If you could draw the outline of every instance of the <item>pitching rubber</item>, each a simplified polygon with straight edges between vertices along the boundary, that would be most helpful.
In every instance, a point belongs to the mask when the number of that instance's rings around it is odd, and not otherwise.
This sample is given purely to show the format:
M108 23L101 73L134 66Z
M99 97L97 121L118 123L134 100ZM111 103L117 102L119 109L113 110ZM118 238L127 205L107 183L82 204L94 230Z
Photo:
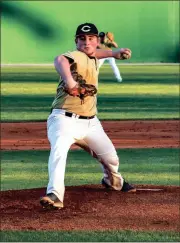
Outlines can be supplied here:
M160 188L136 188L136 191L150 191L155 192L164 191L164 189Z

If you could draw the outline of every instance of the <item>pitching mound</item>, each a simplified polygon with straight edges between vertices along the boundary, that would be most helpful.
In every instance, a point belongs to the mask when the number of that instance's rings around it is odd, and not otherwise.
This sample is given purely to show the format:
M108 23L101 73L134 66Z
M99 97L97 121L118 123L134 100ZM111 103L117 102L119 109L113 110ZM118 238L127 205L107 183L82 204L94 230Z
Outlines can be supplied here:
M45 194L45 188L24 190L16 190L0 192L1 200L1 229L4 230L86 230L105 230L109 229L120 230L146 230L157 231L161 230L168 231L178 231L179 221L179 199L180 187L170 186L166 187L160 186L147 186L137 185L137 193L126 193L113 191L105 189L100 185L83 185L85 186L66 187L65 200L64 202L65 208L61 210L47 211L41 208L39 201L39 197Z

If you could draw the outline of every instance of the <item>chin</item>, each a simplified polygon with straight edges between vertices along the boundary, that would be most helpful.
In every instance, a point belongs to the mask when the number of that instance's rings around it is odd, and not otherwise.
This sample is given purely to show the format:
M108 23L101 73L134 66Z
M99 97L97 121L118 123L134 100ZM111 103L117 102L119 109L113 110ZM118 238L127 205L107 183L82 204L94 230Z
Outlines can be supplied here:
M92 53L92 50L87 50L89 51L85 50L84 49L84 53L88 55L89 56L94 56L95 55L93 51Z

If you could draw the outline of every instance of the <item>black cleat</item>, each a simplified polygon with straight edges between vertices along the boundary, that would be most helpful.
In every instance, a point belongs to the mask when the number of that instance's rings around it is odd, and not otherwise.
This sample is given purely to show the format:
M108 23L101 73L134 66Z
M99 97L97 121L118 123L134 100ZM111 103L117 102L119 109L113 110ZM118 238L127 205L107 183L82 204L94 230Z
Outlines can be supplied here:
M123 186L121 190L123 192L136 192L136 188L135 188L129 184L129 183L124 180Z
M108 189L112 188L113 189L112 187L105 182L104 178L102 178L101 183L105 188L110 188Z
M41 204L43 208L48 209L61 209L63 208L63 204L57 197L54 193L50 193L40 198L40 204Z
M119 191L126 192L136 192L136 188L135 188L128 183L124 180L123 186L121 190ZM105 182L104 177L101 182L101 183L105 188L114 189L112 187Z

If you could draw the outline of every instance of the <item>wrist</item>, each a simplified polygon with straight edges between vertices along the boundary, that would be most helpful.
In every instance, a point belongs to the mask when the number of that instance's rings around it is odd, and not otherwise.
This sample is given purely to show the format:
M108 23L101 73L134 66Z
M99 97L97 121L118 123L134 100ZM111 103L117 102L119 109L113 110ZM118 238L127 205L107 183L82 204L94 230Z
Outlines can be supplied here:
M73 78L69 78L65 81L68 88L69 89L73 89L77 84L77 83Z
M117 50L113 50L115 51L112 51L112 57L115 58L116 58Z

